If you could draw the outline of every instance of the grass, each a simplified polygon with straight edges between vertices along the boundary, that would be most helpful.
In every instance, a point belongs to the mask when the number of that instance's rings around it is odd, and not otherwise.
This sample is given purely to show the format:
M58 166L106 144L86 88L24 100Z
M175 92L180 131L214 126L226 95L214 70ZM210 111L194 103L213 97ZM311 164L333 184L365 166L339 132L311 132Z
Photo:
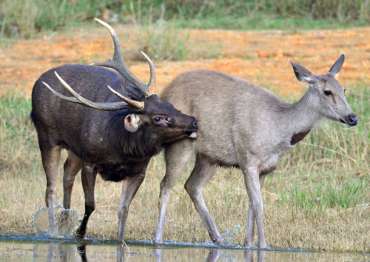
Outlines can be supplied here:
M369 136L370 120L369 87L352 88L349 100L354 110L360 117L360 123L357 127L349 129L338 123L325 124L311 134L306 139L283 158L278 169L274 175L268 177L263 191L266 216L265 223L268 242L274 246L311 248L320 250L361 251L369 252L370 240L366 234L370 229L369 217L370 213ZM35 131L29 119L30 100L14 93L0 97L0 213L0 233L33 233L32 217L35 212L44 206L44 192L46 184L41 164ZM236 243L242 243L244 239L247 198L240 170L220 168L218 174L205 188L205 195L209 208L226 240ZM146 178L131 206L128 224L127 239L152 239L157 216L157 199L160 181L164 174L163 156L159 155L152 160L148 169ZM177 181L171 197L165 232L165 239L185 241L208 241L209 237L183 187L190 170ZM116 214L120 192L120 184L101 181L100 177L97 182L96 193L97 210L92 215L88 230L88 235L101 238L116 238L117 227ZM83 208L83 194L79 176L73 191L72 207L82 216ZM57 191L60 204L62 195L62 176L60 176Z
M180 30L175 23L162 20L158 20L157 22L142 26L138 26L138 36L137 34L138 49L144 51L152 58L157 61L160 60L175 61L190 60L209 59L216 58L221 56L222 45L218 43L198 41L190 38L188 33L184 30ZM143 57L141 56L137 58L143 59Z
M220 28L234 30L278 30L291 31L304 30L325 29L348 28L363 26L368 26L369 22L361 20L349 22L342 21L338 21L334 19L315 19L308 17L284 17L274 14L257 13L246 16L237 17L233 16L212 16L190 19L179 18L174 21L178 27L183 28L215 29Z
M36 32L48 30L56 30L66 26L75 24L86 20L90 20L96 16L100 16L102 11L113 1L109 0L86 0L72 1L64 0L52 1L36 0L32 1L24 0L4 0L0 2L0 36L21 37L32 37Z
M317 210L321 211L330 208L349 208L357 205L361 205L363 200L365 197L367 183L366 179L362 177L358 178L350 177L340 185L337 181L327 181L319 185L310 186L306 188L294 185L292 187L289 191L281 194L281 202L292 203L296 208L304 209L308 211Z
M108 0L83 0L75 1L63 0L53 1L37 0L33 1L21 0L2 0L0 4L0 36L29 38L41 31L55 30L89 21L94 17L99 17L111 21L120 21L126 23L152 23L158 20L168 20L175 23L180 27L193 28L222 28L243 30L248 29L278 29L287 30L348 27L369 25L370 19L370 6L369 1L323 0L312 1L300 0L294 1L290 0L236 1L212 0L208 1L176 0L165 1L161 0L152 1L146 0L126 0L122 1Z
M138 39L139 50L143 50L151 57L156 60L185 60L189 54L189 50L187 46L188 39L188 35L180 32L174 25L163 20L159 20L157 23L145 26L140 28Z

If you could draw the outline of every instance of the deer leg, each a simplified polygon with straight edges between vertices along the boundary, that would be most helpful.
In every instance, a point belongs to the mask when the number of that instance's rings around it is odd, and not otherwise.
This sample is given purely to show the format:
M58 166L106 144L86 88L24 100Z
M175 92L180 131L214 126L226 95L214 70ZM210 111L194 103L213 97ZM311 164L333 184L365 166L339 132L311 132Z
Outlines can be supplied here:
M250 198L249 201L249 206L248 213L247 228L245 244L248 247L252 247L253 243L254 234L255 222L255 215L252 206L253 206ZM264 184L264 181L266 176L264 175L261 176L260 177L259 176L261 191Z
M207 229L210 237L212 241L216 243L221 244L223 240L218 230L213 218L210 215L208 209L204 200L202 190L204 186L214 175L216 170L216 166L211 164L205 159L198 155L196 161L195 166L193 170L191 175L185 184L185 188L193 202L195 207Z
M84 165L81 174L82 183L85 199L85 211L83 219L79 227L76 232L76 237L80 239L81 239L85 236L87 224L90 216L95 209L95 203L94 194L95 184L97 172L94 167L86 165Z
M41 154L43 166L46 175L47 185L45 197L46 206L48 207L49 234L54 235L57 233L57 226L54 207L55 207L56 189L56 182L58 175L58 170L60 155L61 147L55 146L47 149L43 148L41 150Z
M119 208L118 215L118 240L122 242L124 241L125 228L126 222L128 215L129 207L133 198L143 181L145 176L145 172L141 174L130 177L126 177L124 181L123 179L122 186L122 190Z
M160 193L158 206L159 210L159 214L157 226L155 234L154 242L157 244L162 243L163 237L163 233L165 221L165 217L170 195L170 192L174 185L177 179L183 171L186 164L189 160L191 156L192 150L191 145L188 140L181 143L177 143L173 145L168 147L165 151L166 173L160 184Z
M247 217L247 229L245 242L245 246L248 247L252 247L253 243L254 233L255 217L253 209L252 201L249 198L249 205Z
M63 208L61 215L61 219L59 223L59 231L64 232L68 227L70 222L69 219L70 214L71 196L72 190L76 175L80 170L82 166L82 161L73 153L69 150L68 156L64 164L63 187Z
M64 209L70 209L71 199L71 195L76 175L81 169L82 167L82 161L75 154L70 151L68 153L68 157L65 162L64 165L63 186L64 197L63 198L63 205Z
M250 200L251 206L250 211L248 217L248 221L251 217L252 222L249 222L252 224L251 228L253 233L253 217L255 216L257 226L258 234L258 248L267 248L267 246L264 234L263 215L263 202L261 193L261 189L258 168L253 166L250 166L243 170L245 183L248 195ZM248 245L252 245L253 238L253 234L247 235L246 244Z

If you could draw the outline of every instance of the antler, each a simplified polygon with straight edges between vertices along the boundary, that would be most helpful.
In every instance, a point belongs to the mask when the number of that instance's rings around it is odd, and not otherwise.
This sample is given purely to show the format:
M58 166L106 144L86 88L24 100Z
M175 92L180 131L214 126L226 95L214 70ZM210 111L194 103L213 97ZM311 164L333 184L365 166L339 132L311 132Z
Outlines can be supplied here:
M137 101L129 98L125 96L124 96L115 90L109 85L107 85L107 88L113 93L129 104L141 110L144 109L144 102Z
M64 79L55 71L54 73L64 88L68 90L74 97L69 97L62 94L56 91L49 85L45 81L41 82L53 93L60 98L67 101L82 104L95 109L107 111L112 111L122 109L129 105L140 110L144 109L144 102L136 101L124 96L111 88L112 87L108 86L109 90L118 96L126 102L111 102L107 103L101 102L94 102L87 99L78 94L68 83L66 83Z
M103 21L95 17L95 21L96 21L108 29L111 35L113 42L114 46L114 50L113 59L108 61L109 62L100 63L96 65L112 68L116 70L120 73L126 78L134 83L145 95L152 83L156 81L152 80L155 79L155 68L154 64L150 58L141 50L141 53L147 61L149 65L150 73L150 78L147 84L145 84L134 76L128 69L124 61L121 50L120 46L120 42L118 37L114 29L110 25Z

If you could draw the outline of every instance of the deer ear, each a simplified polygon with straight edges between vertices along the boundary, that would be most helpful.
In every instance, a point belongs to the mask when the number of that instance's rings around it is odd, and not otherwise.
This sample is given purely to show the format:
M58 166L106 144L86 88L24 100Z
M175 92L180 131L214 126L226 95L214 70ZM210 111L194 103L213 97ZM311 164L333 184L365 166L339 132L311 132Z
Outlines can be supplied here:
M329 74L333 76L334 76L339 73L339 72L341 69L344 62L345 58L344 54L341 54L334 64L332 66L329 71Z
M291 62L292 67L295 74L296 78L300 81L306 82L311 84L316 82L317 80L316 76L312 74L309 70L297 63Z
M129 114L125 116L124 121L124 126L126 130L132 133L136 132L139 128L141 124L142 123L140 118L139 115L135 114Z

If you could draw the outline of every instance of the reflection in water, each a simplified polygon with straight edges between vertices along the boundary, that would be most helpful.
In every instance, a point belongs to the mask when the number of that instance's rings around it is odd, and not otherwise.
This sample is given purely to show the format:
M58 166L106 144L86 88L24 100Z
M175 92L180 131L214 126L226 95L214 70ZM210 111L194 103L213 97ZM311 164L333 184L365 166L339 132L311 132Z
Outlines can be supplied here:
M102 245L79 245L60 243L36 243L14 242L0 242L0 261L42 261L53 262L96 261L115 261L119 262L128 261L154 261L158 262L165 261L207 261L211 262L230 261L260 262L281 261L337 261L341 262L348 261L370 261L370 255L345 253L329 253L287 252L283 252L248 250L217 249L197 248L179 248L167 247L155 248L151 246L138 246L132 245L128 246Z
M245 250L244 253L245 262L253 262L255 261L260 262L264 262L265 260L265 256L267 251L257 251ZM257 260L254 260L254 256L256 255L257 256Z

